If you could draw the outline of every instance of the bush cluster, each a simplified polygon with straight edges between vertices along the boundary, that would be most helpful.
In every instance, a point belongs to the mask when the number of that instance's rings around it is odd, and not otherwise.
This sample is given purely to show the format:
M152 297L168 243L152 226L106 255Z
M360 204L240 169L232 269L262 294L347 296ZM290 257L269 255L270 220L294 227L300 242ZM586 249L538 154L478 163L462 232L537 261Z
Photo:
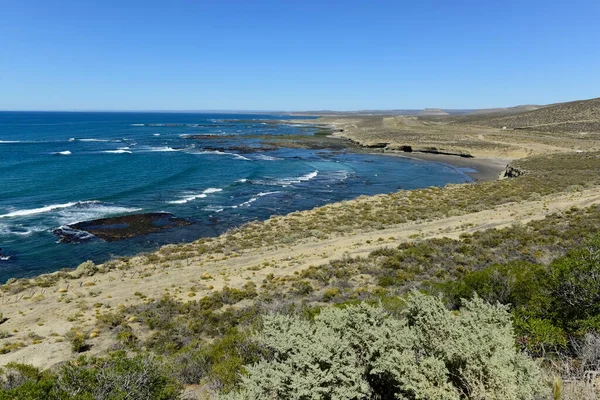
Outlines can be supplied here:
M493 399L531 399L548 393L541 371L533 361L516 350L510 315L503 306L488 304L478 298L465 302L457 314L447 310L441 300L414 292L410 297L402 316L396 319L380 307L361 305L344 308L326 308L312 321L292 315L272 314L264 317L264 329L254 339L266 351L259 362L248 366L240 390L220 397L224 399L368 399Z

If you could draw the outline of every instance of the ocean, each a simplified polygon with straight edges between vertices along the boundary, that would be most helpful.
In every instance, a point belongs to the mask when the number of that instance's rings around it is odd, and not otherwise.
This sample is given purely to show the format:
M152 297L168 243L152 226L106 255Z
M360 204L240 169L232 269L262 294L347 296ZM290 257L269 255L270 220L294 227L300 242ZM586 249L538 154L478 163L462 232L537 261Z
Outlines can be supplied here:
M286 123L287 115L111 112L0 112L0 273L0 282L74 267L88 259L98 262L155 249L164 244L189 242L202 237L214 236L243 223L367 195L471 181L463 171L444 164L342 150L312 149L281 145L263 144L270 138L313 136L318 130L307 116L304 123ZM53 230L64 225L107 217L150 212L167 212L187 220L191 224L119 241L92 240L82 243L60 243Z

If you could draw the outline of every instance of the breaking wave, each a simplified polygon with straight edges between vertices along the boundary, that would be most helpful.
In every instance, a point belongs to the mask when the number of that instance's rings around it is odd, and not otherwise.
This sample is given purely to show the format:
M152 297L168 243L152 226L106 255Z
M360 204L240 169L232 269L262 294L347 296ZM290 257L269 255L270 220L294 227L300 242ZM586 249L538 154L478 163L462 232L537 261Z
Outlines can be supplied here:
M208 194L219 192L223 190L224 189L216 188L209 188L198 194L193 194L186 196L181 199L177 200L169 201L166 203L173 204L184 204L197 199L202 198L206 198Z
M271 186L288 186L299 183L306 182L312 180L318 176L319 172L320 171L316 170L312 172L298 177L282 178L270 178L259 180L251 180L250 183Z

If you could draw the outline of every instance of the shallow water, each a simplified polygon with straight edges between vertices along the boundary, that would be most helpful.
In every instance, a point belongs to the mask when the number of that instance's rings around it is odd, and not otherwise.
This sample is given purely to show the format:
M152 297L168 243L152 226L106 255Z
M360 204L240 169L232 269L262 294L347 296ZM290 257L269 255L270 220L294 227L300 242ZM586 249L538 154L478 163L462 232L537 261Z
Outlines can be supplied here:
M315 131L308 118L305 124L267 124L263 121L287 118L282 115L204 114L169 113L84 113L0 112L0 247L9 260L0 261L0 281L73 267L88 259L100 262L115 256L128 255L157 248L161 244L191 241L201 237L212 236L251 220L261 220L275 214L283 214L355 197L415 188L466 182L470 180L463 172L445 165L401 158L347 152L283 148L269 151L239 152L214 149L216 143L221 147L258 146L256 135L312 135ZM118 242L93 241L79 244L58 243L51 230L63 225L109 216L164 211L192 221L191 225ZM191 139L187 135L213 135L217 138Z

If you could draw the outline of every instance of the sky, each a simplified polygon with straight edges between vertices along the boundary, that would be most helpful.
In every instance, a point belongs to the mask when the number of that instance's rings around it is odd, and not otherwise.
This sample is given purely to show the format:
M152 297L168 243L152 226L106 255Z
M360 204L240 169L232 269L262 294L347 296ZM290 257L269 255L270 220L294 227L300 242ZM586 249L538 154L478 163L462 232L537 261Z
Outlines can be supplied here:
M308 0L213 0L0 0L0 110L338 110L501 107L522 104L545 104L600 96L600 0L547 1L419 0L408 1Z

